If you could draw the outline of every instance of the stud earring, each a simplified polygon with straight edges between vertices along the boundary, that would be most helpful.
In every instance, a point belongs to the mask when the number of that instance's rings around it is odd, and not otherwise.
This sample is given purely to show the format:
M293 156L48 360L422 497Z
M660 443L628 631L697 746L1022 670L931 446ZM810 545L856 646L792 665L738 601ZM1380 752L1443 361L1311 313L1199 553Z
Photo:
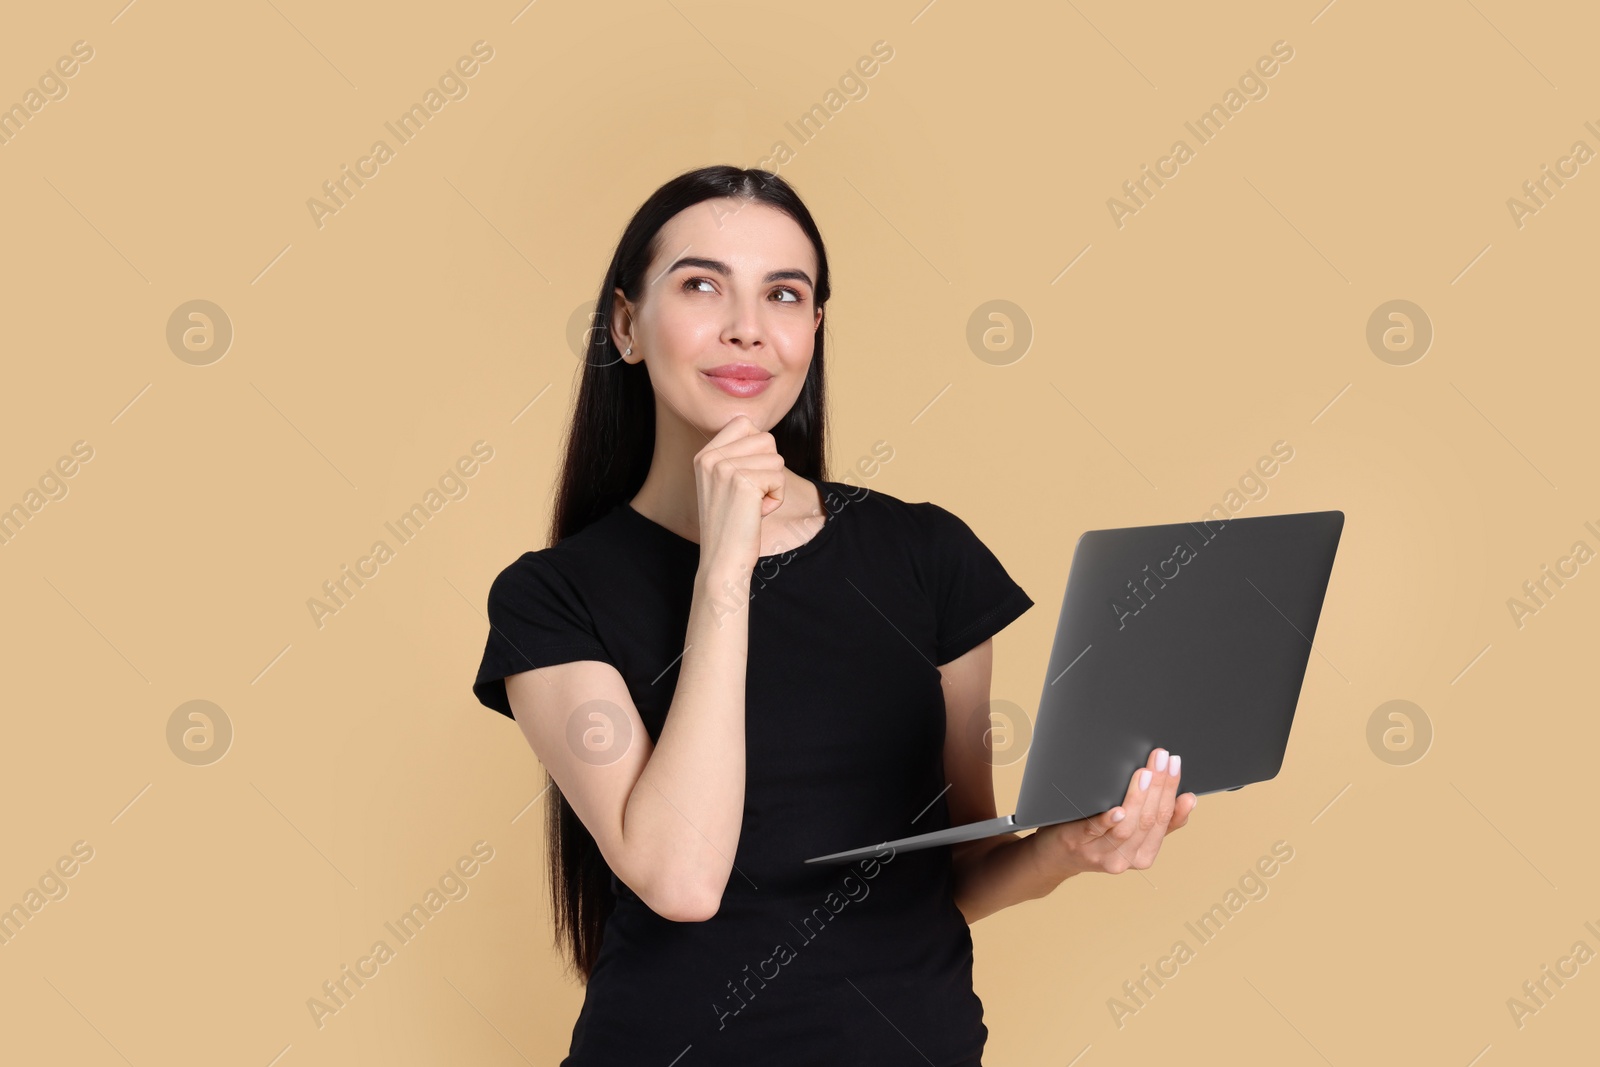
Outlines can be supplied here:
M632 347L630 343L623 353L624 357L626 357L631 354Z

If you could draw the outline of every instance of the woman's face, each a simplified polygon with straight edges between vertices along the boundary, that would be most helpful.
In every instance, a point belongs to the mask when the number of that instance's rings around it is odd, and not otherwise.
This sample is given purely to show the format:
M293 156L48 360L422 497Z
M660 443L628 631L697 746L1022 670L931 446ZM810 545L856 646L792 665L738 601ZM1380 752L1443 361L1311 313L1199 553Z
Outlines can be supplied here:
M811 242L790 216L765 204L719 198L688 207L663 225L639 304L630 304L618 288L611 326L620 350L633 345L627 363L645 362L658 403L658 419L680 417L710 438L737 414L746 414L760 431L771 430L794 405L808 373L821 313L813 301L817 262Z

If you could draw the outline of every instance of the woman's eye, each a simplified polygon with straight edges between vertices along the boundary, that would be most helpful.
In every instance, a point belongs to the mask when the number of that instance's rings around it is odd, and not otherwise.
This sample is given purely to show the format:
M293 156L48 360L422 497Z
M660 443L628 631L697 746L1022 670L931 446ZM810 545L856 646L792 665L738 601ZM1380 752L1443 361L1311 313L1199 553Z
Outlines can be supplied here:
M714 284L711 279L701 276L686 278L681 287L683 291L704 292L714 291ZM784 286L774 290L774 294L786 294L787 298L778 302L797 303L803 302L804 298L802 294L792 288ZM713 288L710 289L701 289L697 287L702 283Z

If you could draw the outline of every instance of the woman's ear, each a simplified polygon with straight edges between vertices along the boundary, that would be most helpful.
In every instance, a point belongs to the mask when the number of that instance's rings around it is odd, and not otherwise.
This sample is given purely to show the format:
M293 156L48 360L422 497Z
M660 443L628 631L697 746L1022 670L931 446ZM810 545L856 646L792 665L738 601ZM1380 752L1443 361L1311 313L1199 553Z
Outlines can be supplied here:
M614 299L609 327L611 339L619 354L628 353L622 356L625 363L636 363L642 360L642 353L636 354L629 353L632 343L631 333L632 321L632 308L621 289L614 289Z

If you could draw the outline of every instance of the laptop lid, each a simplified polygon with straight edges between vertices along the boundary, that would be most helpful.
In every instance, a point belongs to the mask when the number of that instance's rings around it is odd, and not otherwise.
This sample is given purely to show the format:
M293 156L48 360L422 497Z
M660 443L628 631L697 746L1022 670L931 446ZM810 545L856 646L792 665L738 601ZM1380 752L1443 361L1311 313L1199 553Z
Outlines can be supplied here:
M1034 827L1096 815L1123 802L1131 775L1157 746L1180 754L1185 762L1179 790L1203 794L1274 778L1282 763L1345 516L1338 510L1087 531L1080 537L1072 561L1018 801L1017 824Z

